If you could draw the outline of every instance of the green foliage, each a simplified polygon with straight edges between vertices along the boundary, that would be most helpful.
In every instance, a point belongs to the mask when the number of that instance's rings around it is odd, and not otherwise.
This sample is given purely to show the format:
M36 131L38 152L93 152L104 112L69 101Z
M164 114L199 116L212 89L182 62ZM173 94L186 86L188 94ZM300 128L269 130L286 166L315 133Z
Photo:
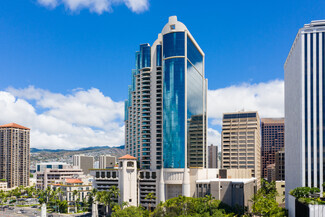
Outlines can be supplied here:
M227 208L229 211L231 208L221 203L221 201L215 199L209 195L203 198L194 198L181 196L174 198L170 199L163 203L160 203L152 213L150 216L155 217L161 217L165 216L170 217L179 216L200 217L211 217L209 216L220 217L227 216L225 209L222 209L222 207ZM229 215L230 216L234 215L231 212Z
M276 196L278 196L278 194L276 190L275 183L274 181L270 183L266 182L263 178L261 181L261 187L258 191L253 197L252 202L253 202L252 211L254 215L264 216L268 217L273 216L277 216L281 217L283 216L287 216L287 214L286 210L278 206L280 205L276 202Z
M149 212L145 209L142 207L129 206L129 207L123 209L119 209L114 212L111 216L114 217L128 217L132 216L133 217L149 217Z
M7 180L5 179L0 179L0 182L7 182Z
M320 189L315 187L309 188L311 187L298 187L294 189L289 192L291 195L298 199L301 198L307 198L311 196L312 194L319 193L320 191Z

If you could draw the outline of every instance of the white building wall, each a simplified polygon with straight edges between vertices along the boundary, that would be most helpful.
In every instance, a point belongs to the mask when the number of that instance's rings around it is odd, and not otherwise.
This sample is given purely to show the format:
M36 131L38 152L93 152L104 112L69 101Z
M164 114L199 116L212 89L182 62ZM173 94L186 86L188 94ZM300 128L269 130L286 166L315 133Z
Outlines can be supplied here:
M303 160L304 150L304 130L303 97L303 65L302 45L303 41L301 37L298 34L288 58L285 67L285 158L286 156L285 165L286 189L286 204L288 204L288 194L290 190L303 185L304 179L304 164Z

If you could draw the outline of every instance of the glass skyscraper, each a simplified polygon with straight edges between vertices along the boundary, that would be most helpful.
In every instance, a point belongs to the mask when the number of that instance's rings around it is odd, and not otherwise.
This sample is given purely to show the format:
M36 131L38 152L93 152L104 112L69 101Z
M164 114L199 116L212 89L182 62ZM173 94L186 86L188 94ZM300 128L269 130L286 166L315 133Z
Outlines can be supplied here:
M325 165L324 158L325 121L324 116L325 89L324 84L325 80L325 68L324 63L325 53L325 21L314 21L300 29L292 46L284 67L285 71L285 168L286 190L286 198L287 200L289 191L297 187L306 186L320 188L323 192L324 172Z
M165 26L152 46L148 44L140 45L140 51L136 52L136 69L132 70L132 82L129 88L129 96L125 104L125 146L127 153L136 157L140 163L140 168L154 170L162 168L207 168L207 147L206 143L207 131L206 101L207 85L207 81L204 76L204 54L184 24L178 21L176 16L169 17L169 21Z

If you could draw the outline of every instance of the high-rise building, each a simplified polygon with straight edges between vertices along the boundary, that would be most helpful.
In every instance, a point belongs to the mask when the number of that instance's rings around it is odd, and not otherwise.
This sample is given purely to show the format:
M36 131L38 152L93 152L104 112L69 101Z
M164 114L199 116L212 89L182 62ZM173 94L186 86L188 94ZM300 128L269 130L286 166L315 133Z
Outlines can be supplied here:
M13 123L8 124L0 126L0 179L4 179L7 180L7 187L11 188L19 186L29 186L30 166L30 129L26 127Z
M125 103L125 148L127 153L136 157L140 164L140 169L149 169L154 170L163 168L207 168L206 121L206 104L207 82L204 75L204 54L199 46L184 24L178 21L176 16L172 16L167 23L152 46L145 44L140 45L140 49L136 54L136 67L132 72L132 85L129 86L129 94L128 99Z
M279 150L281 151L276 152L275 157L275 174L276 180L283 181L285 181L285 151L283 150Z
M324 130L325 120L324 115L325 89L324 85L325 81L325 68L324 64L325 52L325 20L321 21L313 21L299 30L290 51L284 66L285 76L285 152L286 205L287 205L289 191L297 187L305 186L312 187L319 187L323 192L324 172L324 164L323 159L325 154L324 143Z
M115 156L105 155L100 155L99 158L99 169L114 168L116 164L116 158Z
M260 146L261 142L260 129L260 120L258 112L237 112L233 113L227 113L223 114L222 137L222 156L221 160L222 164L221 167L228 169L252 169L252 176L259 180L261 176Z
M263 179L268 177L267 170L267 166L271 164L275 164L275 156L276 152L284 148L284 118L262 118L261 120L262 142L261 158L262 164L262 175Z
M73 166L75 166L80 169L85 173L83 174L90 174L90 169L93 169L94 167L94 157L92 156L78 155L74 155L73 158Z
M211 146L208 146L208 168L218 168L218 146L214 146L212 143Z

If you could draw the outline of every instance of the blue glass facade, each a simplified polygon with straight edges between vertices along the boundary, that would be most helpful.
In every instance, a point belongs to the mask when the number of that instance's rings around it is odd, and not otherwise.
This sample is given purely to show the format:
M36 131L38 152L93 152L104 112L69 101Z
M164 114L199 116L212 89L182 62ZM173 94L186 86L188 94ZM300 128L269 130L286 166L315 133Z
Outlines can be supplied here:
M143 44L141 45L140 46L140 54L141 52L140 59L140 68L150 67L151 65L151 46L150 48L149 44Z
M163 58L166 58L176 56L185 56L185 33L183 32L172 32L174 33L169 33L163 36Z
M203 136L204 131L203 130L204 125L203 112L203 79L201 75L193 66L188 60L187 62L187 154L187 161L188 167L203 167L203 151L204 147Z
M187 57L188 59L202 76L203 73L203 57L199 51L195 46L191 39L188 36L187 39Z
M156 66L162 66L162 47L161 45L157 45L156 48Z
M185 164L185 58L173 58L171 59L164 60L163 79L163 153L164 161L163 163L165 168L184 168Z

